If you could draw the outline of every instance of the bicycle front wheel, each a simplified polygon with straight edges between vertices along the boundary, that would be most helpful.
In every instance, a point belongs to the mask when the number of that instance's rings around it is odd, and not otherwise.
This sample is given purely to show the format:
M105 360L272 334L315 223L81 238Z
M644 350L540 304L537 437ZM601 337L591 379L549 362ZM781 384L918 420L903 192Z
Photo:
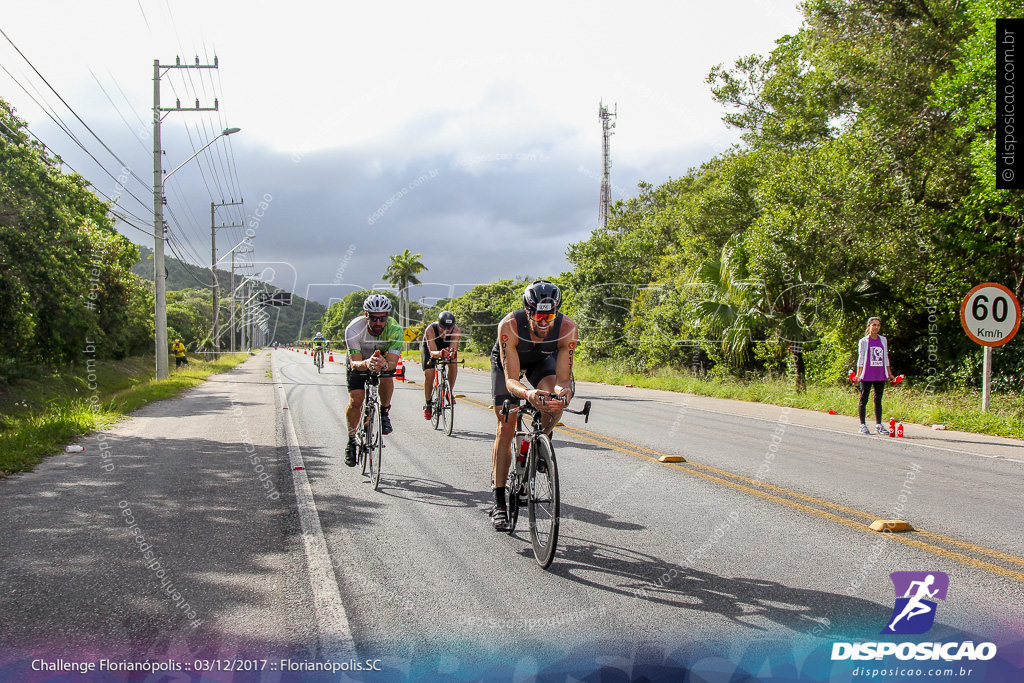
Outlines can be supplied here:
M441 393L441 421L448 436L452 434L454 419L454 398L449 381L445 380L442 385L443 389Z
M369 476L374 489L377 490L379 483L381 471L381 460L383 444L382 437L382 427L380 417L380 406L375 404L372 409L370 422L367 427L368 431L368 453L367 453Z
M527 479L528 502L527 503L530 534L536 560L541 567L546 569L552 562L557 542L559 523L559 488L556 462L549 437L545 435L535 439L530 447L532 451L528 466Z

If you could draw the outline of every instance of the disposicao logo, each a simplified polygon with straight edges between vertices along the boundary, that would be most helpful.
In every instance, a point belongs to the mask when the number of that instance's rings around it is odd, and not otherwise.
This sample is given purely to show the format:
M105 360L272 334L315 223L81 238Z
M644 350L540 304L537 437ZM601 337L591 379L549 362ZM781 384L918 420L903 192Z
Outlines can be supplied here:
M886 626L880 633L884 635L913 635L926 633L934 624L938 604L935 600L946 600L950 580L945 573L938 571L915 572L905 571L890 574L896 596L892 613ZM833 643L831 660L877 660L893 655L901 660L986 661L995 657L997 650L995 644L988 642L976 644L972 641L939 643L883 642Z
M895 589L896 598L894 608L888 624L881 634L897 634L908 635L925 633L933 626L936 614L937 603L929 598L946 599L949 583L948 575L939 571L921 572L902 571L889 574Z

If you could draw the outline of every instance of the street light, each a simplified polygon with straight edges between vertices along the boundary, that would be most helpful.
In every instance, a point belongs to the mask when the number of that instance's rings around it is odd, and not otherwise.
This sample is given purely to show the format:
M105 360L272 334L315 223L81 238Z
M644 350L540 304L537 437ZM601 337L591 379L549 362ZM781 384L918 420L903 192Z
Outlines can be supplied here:
M155 342L156 380L166 379L169 373L166 310L166 276L164 260L164 251L165 233L163 217L163 194L166 180L177 171L213 144L222 137L239 132L241 128L226 128L218 135L167 174L162 174L162 152L160 134L159 117L157 112L154 123L154 235L155 325Z

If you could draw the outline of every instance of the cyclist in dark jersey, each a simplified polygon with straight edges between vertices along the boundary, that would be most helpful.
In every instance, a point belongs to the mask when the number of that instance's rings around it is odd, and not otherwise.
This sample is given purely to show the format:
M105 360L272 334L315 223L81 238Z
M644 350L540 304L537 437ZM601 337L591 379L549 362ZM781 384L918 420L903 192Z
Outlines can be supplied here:
M506 419L500 413L504 399L517 406L523 398L545 415L545 429L549 435L572 396L571 383L574 352L578 337L577 325L558 311L561 303L561 294L557 286L550 282L539 280L527 287L523 294L524 308L508 314L498 325L498 337L491 353L492 393L497 424L497 431L492 453L492 471L495 503L491 510L491 521L496 530L503 531L508 529L504 486L511 461L511 445L515 436L516 416L511 412ZM534 388L529 390L520 380L523 373Z
M457 358L458 347L461 337L461 331L456 324L454 314L448 311L443 311L438 317L437 321L428 326L424 332L422 351L422 367L424 374L424 389L425 395L424 418L430 420L432 416L431 396L434 382L435 368L437 362L444 362L443 358L447 358L448 368L448 380L453 392L457 375L457 366L455 362Z

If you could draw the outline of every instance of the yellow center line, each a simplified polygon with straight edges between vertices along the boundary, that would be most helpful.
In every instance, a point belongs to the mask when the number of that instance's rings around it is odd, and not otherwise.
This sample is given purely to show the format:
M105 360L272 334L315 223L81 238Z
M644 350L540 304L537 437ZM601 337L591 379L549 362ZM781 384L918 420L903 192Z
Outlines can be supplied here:
M923 530L914 530L922 536L928 538L944 543L983 554L1012 563L1024 566L1024 558L1012 555L967 542L961 541Z
M758 487L771 490L831 509L872 520L881 518L881 516L833 503L822 499L800 493L742 475L688 460L686 464L676 466L683 468L699 468L723 476L746 482ZM579 436L588 435L649 453L657 457L672 455L662 452L642 447L601 434L596 434L575 428L563 426L565 430Z
M611 437L563 425L558 428L579 439L684 472L746 493L862 531L868 529L865 524L761 490L767 489L837 511L872 520L879 519L883 517L837 504L710 466L692 462L682 463L660 463L657 458L668 454ZM1024 572L1020 572L900 534L888 533L888 537L910 546L1018 581L1024 582ZM915 533L925 538L1024 566L1024 559L986 547L962 541L931 532L915 529ZM466 398L465 402L490 410L492 405ZM749 486L723 477L728 477L753 484Z

